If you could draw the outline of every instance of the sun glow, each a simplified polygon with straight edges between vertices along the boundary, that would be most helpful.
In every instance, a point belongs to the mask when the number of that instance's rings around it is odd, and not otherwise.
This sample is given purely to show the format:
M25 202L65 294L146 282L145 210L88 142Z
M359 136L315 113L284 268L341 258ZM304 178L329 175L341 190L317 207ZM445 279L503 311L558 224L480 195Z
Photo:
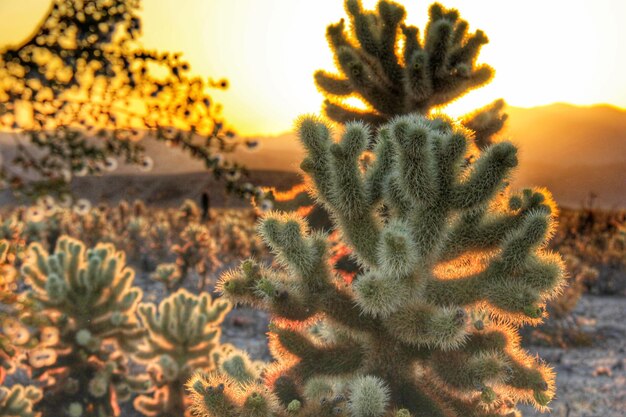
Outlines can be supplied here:
M241 135L275 134L292 129L293 120L302 113L320 113L323 98L314 85L313 72L317 69L334 70L333 58L325 39L325 26L345 16L342 0L319 0L314 3L298 0L159 0L143 0L144 43L150 48L183 52L196 74L229 79L231 88L223 92L215 92L213 97L223 104L223 115ZM548 2L540 0L441 0L445 6L457 8L469 23L472 31L480 28L490 37L490 43L483 48L479 60L496 68L495 78L490 84L466 95L445 110L453 116L458 116L503 97L510 105L528 107L558 102L567 102L583 105L607 103L626 108L626 79L620 70L626 66L626 54L621 53L626 32L621 21L626 14L626 2L618 0L555 0ZM51 0L0 1L0 16L12 16L0 35L0 46L19 42L30 33L49 5ZM396 0L407 7L409 23L423 27L427 20L428 1ZM362 0L365 7L372 8L377 0Z

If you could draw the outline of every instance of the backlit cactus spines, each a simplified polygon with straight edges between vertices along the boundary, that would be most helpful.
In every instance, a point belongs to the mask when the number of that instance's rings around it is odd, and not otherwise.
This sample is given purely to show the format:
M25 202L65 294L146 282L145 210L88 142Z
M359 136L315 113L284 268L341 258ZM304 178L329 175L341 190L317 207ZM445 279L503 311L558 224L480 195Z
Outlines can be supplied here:
M322 70L315 72L315 82L326 98L324 105L325 114L334 121L344 123L359 120L378 126L389 121L395 116L413 113L427 114L433 108L447 104L474 89L484 85L492 78L494 71L487 65L476 63L481 47L489 41L486 35L480 30L470 34L468 22L461 18L457 10L445 8L436 2L430 6L428 23L423 31L405 23L406 11L403 6L388 0L380 0L373 11L364 10L360 0L345 0L345 8L349 18L349 28L344 20L327 27L327 40L334 55L338 74L332 74ZM503 101L499 100L489 106L468 116L467 121L475 128L476 142L488 145L493 135L501 128L506 116L502 115ZM348 106L343 100L348 97L358 97L369 107L366 111Z
M124 253L116 251L112 244L100 244L89 250L80 241L64 236L58 240L54 253L48 254L38 242L30 245L28 258L21 271L33 289L32 298L40 304L51 320L51 325L58 330L58 339L29 353L29 361L33 370L33 375L47 382L54 379L65 390L56 390L49 386L42 402L45 409L60 403L77 403L84 411L83 416L113 416L119 413L117 401L128 399L131 391L145 391L150 387L149 379L140 377L129 377L126 354L135 350L144 333L136 316L136 309L143 293L138 287L132 287L135 272L126 267ZM59 412L60 417L68 415L68 410Z
M227 375L213 372L204 374L198 373L186 384L192 400L191 413L195 416L235 416L266 417L279 415L280 407L278 399L267 388L260 384L251 383L242 385Z
M220 372L228 376L241 385L252 383L259 380L267 365L265 362L251 360L247 352L240 350L229 344L224 344L219 351L215 351L214 359Z
M517 148L506 141L487 147L475 161L467 157L476 152L469 132L461 126L441 118L402 116L381 127L374 139L369 128L358 121L347 125L339 142L333 140L330 127L315 117L303 117L298 123L298 134L307 152L301 168L311 177L317 199L326 206L362 271L349 285L340 279L329 265L326 235L310 231L304 221L295 214L269 213L258 228L283 268L271 269L249 259L237 270L223 276L219 287L228 299L267 309L275 316L270 329L270 347L278 361L265 372L265 380L280 404L277 414L289 416L288 407L309 411L315 402L306 397L307 387L313 381L343 381L343 385L332 389L337 399L334 415L411 416L509 416L518 401L530 402L543 409L554 394L554 376L548 367L521 349L516 329L522 324L542 321L544 302L558 293L564 277L561 259L544 248L554 226L556 209L547 191L536 189L510 195L505 185L517 163ZM223 413L243 400L229 390L229 384L198 380L190 387L210 404L203 411L210 416L245 415ZM369 143L376 143L371 161L363 166L362 159ZM485 317L479 326L470 317Z
M20 385L16 385L10 388L0 387L0 417L40 417L41 413L35 412L33 409L34 404L40 400L42 396L41 390L32 386L24 387Z
M148 332L146 339L135 354L136 359L148 365L152 372L157 391L154 397L140 396L135 400L135 407L147 416L183 416L185 408L184 384L196 369L210 371L215 370L214 353L219 351L221 334L219 325L230 309L230 304L223 300L212 300L208 292L197 296L182 289L162 300L157 309L153 304L140 304L139 314Z

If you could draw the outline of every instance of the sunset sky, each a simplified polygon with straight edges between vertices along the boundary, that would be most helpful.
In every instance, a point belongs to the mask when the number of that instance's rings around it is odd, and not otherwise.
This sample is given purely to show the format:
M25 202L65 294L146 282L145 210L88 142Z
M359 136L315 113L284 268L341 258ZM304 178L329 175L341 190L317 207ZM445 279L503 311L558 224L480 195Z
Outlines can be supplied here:
M280 133L291 129L294 118L303 113L318 113L323 99L313 83L312 74L318 68L331 70L335 67L325 39L325 26L345 16L342 0L143 0L144 44L150 48L183 52L197 75L229 78L230 89L213 95L224 107L224 115L241 135L263 135ZM441 4L458 9L473 29L481 28L490 37L490 43L483 48L480 60L496 68L496 76L491 84L454 103L448 111L453 115L459 115L503 96L510 105L527 107L559 102L586 105L604 103L626 108L626 28L624 24L626 0L444 0ZM50 0L0 0L0 47L19 42L27 36L46 12ZM399 2L408 7L408 23L424 26L430 1L404 0ZM363 0L364 6L373 7L377 0Z

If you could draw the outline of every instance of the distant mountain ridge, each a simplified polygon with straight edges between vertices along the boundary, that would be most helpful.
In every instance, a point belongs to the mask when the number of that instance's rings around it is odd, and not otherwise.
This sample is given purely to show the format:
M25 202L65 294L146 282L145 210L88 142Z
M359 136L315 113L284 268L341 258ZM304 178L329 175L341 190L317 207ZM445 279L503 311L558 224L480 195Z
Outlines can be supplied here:
M509 107L505 110L509 115L507 126L502 134L503 138L514 142L519 148L520 165L514 176L514 187L539 186L550 188L559 204L576 207L592 192L598 195L598 204L607 207L626 207L626 111L606 105L582 107L558 103L545 106L530 108ZM299 172L299 165L304 153L294 133L289 132L274 136L247 138L259 141L259 149L253 152L243 150L233 157L253 171ZM177 177L204 171L203 163L193 159L179 149L171 148L151 138L147 138L143 140L148 153L155 161L154 170L146 174L139 172L137 168L121 166L113 175L160 175ZM0 132L0 147L9 143L7 135Z
M606 105L582 107L561 103L533 108L522 108L512 107L505 109L510 117L503 136L517 143L523 156L529 161L555 163L566 165L602 165L626 161L626 111Z

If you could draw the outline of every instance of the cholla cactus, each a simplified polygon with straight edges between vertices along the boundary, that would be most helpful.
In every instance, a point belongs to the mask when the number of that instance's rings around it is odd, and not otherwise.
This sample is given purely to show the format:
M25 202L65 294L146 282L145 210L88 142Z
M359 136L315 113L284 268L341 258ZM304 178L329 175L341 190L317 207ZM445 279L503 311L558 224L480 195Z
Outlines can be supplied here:
M163 300L157 308L152 304L140 304L139 314L148 332L148 336L135 354L138 360L150 366L157 389L154 397L140 396L135 400L135 407L146 416L182 416L185 410L184 384L195 370L203 370L210 371L215 369L214 354L220 347L219 341L221 334L219 326L230 309L230 304L223 300L212 300L208 292L197 296L182 289Z
M142 251L146 249L147 243L148 226L144 218L138 216L131 218L127 225L126 236L126 250L125 252L130 254L129 257L133 259L138 259L142 256Z
M42 402L43 409L57 409L59 403L73 403L72 411L82 410L80 415L99 417L118 415L117 400L128 400L131 391L142 391L149 388L149 381L141 376L132 377L128 374L125 353L132 352L145 333L136 317L136 307L142 295L142 290L133 286L134 272L126 267L124 252L117 252L111 244L101 244L89 250L79 241L64 236L59 239L54 254L48 254L37 242L29 247L30 256L21 270L34 290L32 297L40 304L49 317L57 335L52 343L46 343L29 353L29 360L33 370L33 375L49 383L56 381L55 385L45 387L45 396ZM69 409L56 414L66 416Z
M169 249L171 245L171 240L172 228L169 222L162 219L160 219L150 228L149 235L150 254L158 259L164 259L169 252Z
M0 417L40 417L41 413L33 411L34 404L41 399L42 393L38 388L32 386L24 387L20 385L16 385L10 388L0 387Z
M539 326L525 329L522 334L523 340L526 344L557 346L563 348L570 346L588 346L592 343L593 335L586 332L574 317L573 312L575 308L585 291L587 286L594 282L598 277L598 270L588 265L575 255L567 252L566 247L560 250L569 277L567 286L559 296L547 303L546 309L552 320L543 323Z
M201 214L200 210L194 201L189 199L185 199L179 210L180 212L178 217L181 221L185 221L186 223L197 222L201 220Z
M384 0L378 1L376 11L364 11L360 0L345 0L345 7L350 19L350 30L346 30L344 19L327 27L327 38L340 74L330 74L324 71L316 71L315 82L327 98L324 104L325 113L330 119L342 123L360 120L376 125L383 124L395 116L418 112L426 115L432 108L450 103L470 91L487 83L493 75L493 69L486 65L477 65L476 61L481 47L489 41L482 31L468 33L469 23L461 19L457 10L447 9L436 3L430 6L428 23L421 37L417 27L405 24L406 10L402 6L391 1ZM488 144L489 138L501 128L506 117L500 114L504 103L499 101L470 116L468 120L476 130L478 142ZM368 105L369 109L364 111L346 106L340 99L347 97L358 97Z
M154 273L150 275L152 279L158 282L162 282L168 289L172 289L178 285L182 277L178 265L171 263L166 264L162 264L158 265Z
M445 120L405 115L382 127L375 138L374 161L363 169L360 161L371 139L369 129L360 123L348 124L340 141L333 144L329 127L315 118L306 117L299 121L299 135L308 153L301 166L312 178L317 198L326 206L363 270L349 285L337 277L329 265L326 235L310 231L299 216L272 212L261 223L260 232L285 268L273 270L250 260L221 279L220 288L228 299L268 309L274 316L270 336L271 349L279 361L266 372L267 389L237 390L224 377L198 378L190 383L197 411L209 416L280 415L333 416L502 416L515 414L514 403L527 400L544 409L554 394L554 377L550 368L521 349L516 328L525 323L540 323L544 315L543 305L561 287L563 275L561 258L543 248L554 225L555 207L546 190L525 190L520 194L506 195L505 184L512 169L517 165L516 148L506 141L487 148L475 162L466 161L473 145L466 130ZM480 311L488 320L471 320Z
M216 257L216 246L215 241L206 227L196 223L190 223L180 234L181 243L173 245L171 249L177 256L176 264L180 267L181 274L183 280L188 278L192 273L197 274L201 289L206 285L207 274L219 266L219 261Z

